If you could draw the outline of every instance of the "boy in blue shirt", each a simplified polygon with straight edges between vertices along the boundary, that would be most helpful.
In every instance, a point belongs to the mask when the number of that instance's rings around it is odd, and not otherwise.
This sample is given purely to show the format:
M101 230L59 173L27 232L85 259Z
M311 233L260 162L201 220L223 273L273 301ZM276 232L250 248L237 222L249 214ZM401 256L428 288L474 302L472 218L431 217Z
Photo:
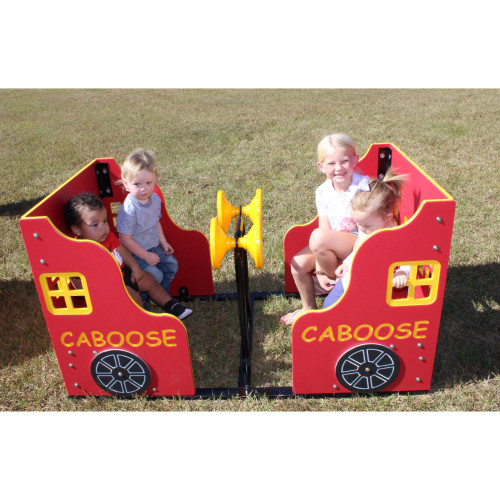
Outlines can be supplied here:
M169 292L171 283L178 269L178 261L173 255L174 250L165 237L160 223L161 211L161 198L153 192L158 178L157 168L153 157L143 149L138 149L131 153L126 159L122 167L122 182L125 188L129 193L119 210L116 221L116 226L120 237L120 241L133 255L141 269L148 272Z

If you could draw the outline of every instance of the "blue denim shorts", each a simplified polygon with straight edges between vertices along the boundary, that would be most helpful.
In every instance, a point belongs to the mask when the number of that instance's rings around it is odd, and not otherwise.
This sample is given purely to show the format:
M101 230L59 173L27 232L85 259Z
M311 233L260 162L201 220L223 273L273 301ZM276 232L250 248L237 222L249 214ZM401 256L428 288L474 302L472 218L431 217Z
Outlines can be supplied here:
M151 273L157 282L161 284L168 293L170 289L170 284L174 278L178 268L178 260L171 254L166 254L160 245L158 246L147 250L147 251L156 253L160 258L160 262L155 266L151 266L144 260L136 256L134 256L140 267L143 270Z

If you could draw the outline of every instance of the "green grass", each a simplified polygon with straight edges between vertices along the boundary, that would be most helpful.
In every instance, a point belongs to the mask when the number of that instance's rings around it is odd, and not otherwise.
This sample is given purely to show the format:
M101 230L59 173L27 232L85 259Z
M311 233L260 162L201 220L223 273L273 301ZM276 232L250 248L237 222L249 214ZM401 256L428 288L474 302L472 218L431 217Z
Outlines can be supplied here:
M0 91L0 166L4 181L0 185L0 266L0 313L2 321L0 340L0 410L139 411L248 411L321 411L498 410L500 406L499 267L500 217L499 213L500 175L498 171L500 92L496 90L4 90ZM362 156L372 142L393 142L456 198L457 206L447 286L431 392L424 394L393 394L365 397L272 400L265 398L197 401L173 399L117 401L111 398L68 399L44 321L17 222L22 214L95 157L112 156L120 163L131 150L141 145L154 152L160 169L160 185L167 197L169 212L176 224L208 233L210 218L216 215L216 192L222 188L233 205L249 203L258 187L263 189L264 267L256 271L250 258L250 287L255 291L283 290L283 237L289 226L310 221L315 216L314 189L323 181L314 164L317 141L332 131L344 131L353 137ZM197 387L235 387L239 349L239 330L236 302L194 302L195 315L187 323L195 380ZM296 305L296 299L276 297L256 303L253 372L253 384L291 385L291 332L279 325L278 317ZM233 259L226 256L219 271L214 271L216 292L235 291Z

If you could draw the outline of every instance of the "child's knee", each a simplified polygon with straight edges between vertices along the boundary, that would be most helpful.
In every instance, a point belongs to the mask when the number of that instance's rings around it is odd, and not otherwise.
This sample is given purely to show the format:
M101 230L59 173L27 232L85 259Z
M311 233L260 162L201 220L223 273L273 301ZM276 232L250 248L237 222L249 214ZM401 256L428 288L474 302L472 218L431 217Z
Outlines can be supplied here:
M162 270L160 269L156 266L149 266L146 268L148 273L150 273L157 282L160 283L162 282L164 276Z
M143 291L148 292L156 282L152 275L148 272L147 271L143 271L143 275L141 279L139 280L137 284L141 292Z
M313 253L323 250L327 248L327 238L330 232L328 229L317 228L312 231L309 241L309 247Z
M170 271L172 274L176 274L178 270L179 266L178 261L175 257L172 256L173 258L169 264L170 270Z
M297 255L292 258L290 267L292 275L296 276L299 275L309 273L311 272L314 266L314 260L312 255Z
M179 266L178 261L173 255L169 254L164 254L161 259L158 265L163 272L166 278L173 278L177 272Z
M177 273L178 269L179 266L178 261L173 255L169 255L168 267L170 272L174 274Z
M138 292L129 286L127 285L126 287L129 294L132 298L138 305L142 307L143 303L141 298Z
M293 276L300 274L302 269L299 263L294 259L292 259L290 267L291 272Z

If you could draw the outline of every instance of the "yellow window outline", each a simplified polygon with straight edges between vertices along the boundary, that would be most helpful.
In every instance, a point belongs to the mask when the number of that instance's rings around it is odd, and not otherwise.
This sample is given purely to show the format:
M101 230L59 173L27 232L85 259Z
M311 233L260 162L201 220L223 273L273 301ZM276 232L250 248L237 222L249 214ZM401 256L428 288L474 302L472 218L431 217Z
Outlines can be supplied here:
M426 261L407 261L395 262L389 267L387 284L386 301L389 306L397 307L406 306L426 305L431 304L436 300L439 283L441 264L437 261L431 259ZM392 282L394 275L395 267L410 266L411 268L407 284L408 288L408 297L393 299L392 296L393 286ZM418 286L429 286L430 289L428 297L415 298L415 293ZM431 277L428 266L432 267L432 275ZM419 274L424 276L419 278Z
M72 273L44 273L39 277L46 305L49 312L55 315L87 315L92 313L92 306L85 277L79 273L74 272ZM71 278L80 278L82 289L69 289ZM85 299L86 307L74 307L72 297L81 297ZM65 307L55 307L52 298L55 297L60 297L64 299ZM59 288L55 290L49 289L49 279L52 283L58 279Z

